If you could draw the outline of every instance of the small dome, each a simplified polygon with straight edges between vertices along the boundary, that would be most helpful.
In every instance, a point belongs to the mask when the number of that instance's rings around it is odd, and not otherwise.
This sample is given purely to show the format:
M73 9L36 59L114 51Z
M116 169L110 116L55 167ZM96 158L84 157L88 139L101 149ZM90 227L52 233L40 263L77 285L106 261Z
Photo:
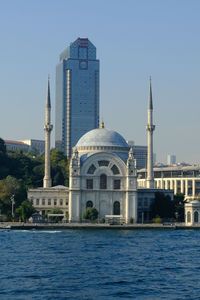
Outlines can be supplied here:
M124 138L118 133L112 130L109 130L105 128L97 128L99 129L94 129L88 132L80 138L76 146L79 148L80 147L94 147L98 146L103 147L114 147L127 148L128 151L129 147Z

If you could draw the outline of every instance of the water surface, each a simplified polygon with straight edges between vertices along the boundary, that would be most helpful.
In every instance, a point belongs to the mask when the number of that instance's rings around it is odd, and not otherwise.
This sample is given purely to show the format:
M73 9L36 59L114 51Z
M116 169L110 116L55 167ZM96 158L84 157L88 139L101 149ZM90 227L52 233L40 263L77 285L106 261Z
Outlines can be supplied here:
M200 268L200 231L178 231L137 230L133 231L103 230L80 230L46 231L19 231L0 231L0 300L14 300L43 299L47 300L60 299L145 299L151 300L160 299L200 299L200 284L199 280Z

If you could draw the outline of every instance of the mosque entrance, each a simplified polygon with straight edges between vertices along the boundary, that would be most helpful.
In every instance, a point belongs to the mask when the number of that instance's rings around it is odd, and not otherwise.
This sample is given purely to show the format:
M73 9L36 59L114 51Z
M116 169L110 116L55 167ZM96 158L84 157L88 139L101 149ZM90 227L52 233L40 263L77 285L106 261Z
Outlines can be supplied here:
M115 201L113 205L113 214L116 215L120 215L120 202L119 201Z

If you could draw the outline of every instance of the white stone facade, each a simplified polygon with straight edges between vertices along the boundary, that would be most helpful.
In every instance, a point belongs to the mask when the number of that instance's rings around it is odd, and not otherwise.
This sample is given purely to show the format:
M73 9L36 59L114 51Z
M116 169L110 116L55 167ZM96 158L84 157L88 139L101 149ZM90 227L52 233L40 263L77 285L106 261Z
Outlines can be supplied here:
M69 194L69 190L67 187L63 186L54 186L56 187L46 188L28 189L28 200L32 202L35 209L42 215L46 215L53 208L58 208L62 210L65 216L68 211Z
M196 200L193 200L185 204L185 222L186 226L200 226L200 201Z
M124 139L118 134L103 128L101 128L90 131L88 137L86 133L83 140L78 143L74 150L70 166L70 176L69 180L70 184L69 189L69 222L81 222L83 211L89 206L95 207L98 211L100 219L108 215L118 216L121 215L124 222L128 223L131 217L137 223L137 183L135 163L132 152L129 148ZM121 139L118 145L117 138ZM114 151L121 151L118 154ZM98 140L98 135L101 138ZM94 134L90 135L92 131Z

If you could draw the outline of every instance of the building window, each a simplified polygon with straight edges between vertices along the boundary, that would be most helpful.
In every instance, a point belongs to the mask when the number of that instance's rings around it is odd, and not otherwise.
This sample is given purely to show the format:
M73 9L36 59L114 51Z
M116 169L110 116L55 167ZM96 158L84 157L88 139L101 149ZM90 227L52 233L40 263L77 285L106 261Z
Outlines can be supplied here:
M39 205L40 204L39 201L40 203L39 199L36 199L36 205Z
M114 189L120 189L121 181L120 179L116 179L115 181L114 179Z
M115 201L113 205L113 214L116 215L120 215L120 202L119 201Z
M42 205L45 205L45 199L42 199Z
M100 167L103 166L108 166L109 165L109 161L105 160L101 160L99 161L98 162L98 163Z
M194 213L194 222L197 223L198 223L198 212L196 210Z
M187 222L190 223L191 221L191 213L189 212L187 212Z
M93 202L91 201L87 201L86 206L86 208L91 207L93 207Z
M57 204L57 199L54 199L54 206L58 205Z
M142 207L142 203L143 199L142 198L138 198L138 207Z
M86 182L86 188L89 189L93 189L93 179L87 179Z
M90 174L94 174L94 173L96 169L96 167L92 164L89 168L87 173Z
M117 166L115 165L113 165L111 169L114 175L115 175L119 174L119 170Z
M68 201L66 201L66 205L68 205Z
M63 206L63 201L64 200L60 199L60 206Z
M48 199L48 205L51 205L51 199Z
M144 207L148 207L148 199L146 198L144 198Z
M105 174L101 174L103 175L100 175L100 189L107 189L107 176Z

